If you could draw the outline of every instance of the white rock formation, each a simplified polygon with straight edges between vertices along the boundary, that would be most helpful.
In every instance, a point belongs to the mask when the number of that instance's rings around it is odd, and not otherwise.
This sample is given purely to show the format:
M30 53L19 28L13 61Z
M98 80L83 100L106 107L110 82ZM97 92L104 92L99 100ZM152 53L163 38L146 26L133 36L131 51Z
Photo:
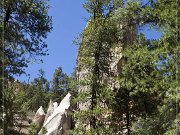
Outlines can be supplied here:
M58 103L56 102L54 102L53 105L54 110L58 107Z
M46 135L67 135L68 129L70 129L71 125L71 122L69 117L68 116L68 111L69 113L71 109L70 108L70 103L71 95L72 94L68 93L61 102L57 108L56 105L57 107L57 103L54 103L54 108L55 108L53 112L47 119L44 123L43 126L46 130L47 131ZM42 129L39 133L40 134L42 133Z
M44 113L43 109L41 105L40 107L37 111L34 117L32 122L38 126L40 128L43 124L45 116L45 111Z
M45 117L44 122L45 123L48 117L52 114L54 110L54 106L53 105L52 100L50 100L48 109Z

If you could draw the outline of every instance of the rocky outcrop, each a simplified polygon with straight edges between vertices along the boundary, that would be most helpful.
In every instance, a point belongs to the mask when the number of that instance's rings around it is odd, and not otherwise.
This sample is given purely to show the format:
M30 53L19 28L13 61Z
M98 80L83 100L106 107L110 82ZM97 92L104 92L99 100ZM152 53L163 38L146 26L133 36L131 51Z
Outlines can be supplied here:
M54 109L54 108L52 100L50 100L48 109L45 117L44 122L46 121L49 116L53 113Z
M56 102L53 103L53 107L54 111L58 106L58 103Z
M63 99L59 105L55 102L53 104L51 100L46 114L45 120L43 121L44 123L39 133L39 134L52 135L67 135L68 133L68 131L71 127L71 119L69 115L69 114L71 111L70 101L71 99L71 95L69 92ZM43 133L43 129L47 130L46 131L46 133ZM42 110L42 107L41 108Z
M40 107L37 111L33 119L33 123L37 125L38 127L39 130L42 126L45 118L45 113L41 105Z
M97 82L101 85L106 87L109 90L117 89L119 88L119 84L116 78L122 71L122 66L124 62L124 60L122 52L124 48L128 45L131 45L133 40L136 35L136 27L137 26L133 25L127 28L126 32L124 32L123 25L119 22L118 21L116 30L117 30L117 35L119 35L120 36L118 32L120 32L124 34L122 36L117 38L117 39L118 40L113 43L104 41L105 40L98 40L96 46L96 42L94 42L95 37L94 37L89 33L92 33L91 29L93 28L93 25L91 25L91 21L90 19L83 33L82 41L79 47L76 68L77 84L78 93L80 94L89 95L85 97L87 98L78 102L77 105L79 111L84 111L92 109L91 107L92 103L92 99L96 97L95 95L93 98L92 89L95 91L94 86L93 87L92 83L94 80L93 75L97 79L96 74L98 73L97 77L99 77ZM87 120L81 121L81 124L89 130L90 120L86 119ZM102 98L97 104L103 108L107 108L107 105L103 102ZM100 47L96 49L97 44ZM94 72L95 69L98 72ZM76 126L78 126L78 123L76 123ZM95 65L95 63L99 63L98 64ZM110 27L109 27L110 30L112 28ZM108 26L107 27L107 28L104 29L108 29ZM93 19L92 22L93 24Z

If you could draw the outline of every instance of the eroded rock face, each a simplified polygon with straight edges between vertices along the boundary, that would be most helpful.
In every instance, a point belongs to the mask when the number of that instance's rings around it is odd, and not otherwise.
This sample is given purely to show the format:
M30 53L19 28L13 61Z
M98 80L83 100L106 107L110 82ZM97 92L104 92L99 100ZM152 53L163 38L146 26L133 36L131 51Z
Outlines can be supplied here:
M44 120L43 128L45 128L47 132L46 131L46 135L67 135L68 133L68 131L71 127L71 119L68 114L71 112L70 102L71 96L71 95L69 92L64 98L59 105L58 107L58 104L56 102L52 104L52 102L50 102L49 107L47 113L49 115L46 115L47 117L45 122ZM41 131L40 130L39 134L42 134L42 128ZM52 112L51 116L50 114L49 116L50 112Z
M45 113L41 105L40 107L37 111L34 117L32 122L38 126L39 128L39 130L42 126L45 118Z
M53 107L54 111L58 106L58 103L56 102L53 103Z
M46 122L47 118L53 113L54 109L54 108L52 100L50 100L48 109L45 117L44 122Z

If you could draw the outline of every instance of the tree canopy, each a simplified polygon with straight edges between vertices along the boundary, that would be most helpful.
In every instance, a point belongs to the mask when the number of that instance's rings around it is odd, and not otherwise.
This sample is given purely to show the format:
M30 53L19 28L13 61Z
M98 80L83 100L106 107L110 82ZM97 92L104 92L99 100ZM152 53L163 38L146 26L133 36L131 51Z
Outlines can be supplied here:
M1 113L1 123L4 122L4 133L8 135L12 133L17 124L17 116L27 120L27 116L30 111L36 111L41 105L46 110L50 99L59 103L68 92L71 92L73 98L71 107L73 108L72 114L74 125L73 129L68 133L82 135L169 135L180 134L180 109L179 84L180 68L179 22L179 11L178 7L179 3L177 0L145 0L86 0L83 6L90 15L87 25L82 32L82 38L79 46L76 69L72 75L67 75L60 66L55 69L52 80L48 80L45 75L45 71L40 68L38 76L32 82L26 83L14 81L14 75L25 73L24 69L27 65L35 60L40 60L40 56L47 55L47 45L44 40L52 28L52 23L51 18L48 14L49 5L47 0L4 0L0 2L0 61L1 89L4 96L0 99L3 104L2 108L4 114ZM144 31L145 28L152 29L162 34L159 38L149 39Z
M42 40L46 38L47 38L47 33L51 31L52 27L51 18L48 14L49 4L48 6L48 1L44 0L32 0L34 1L28 0L4 0L0 2L1 10L3 12L0 12L1 20L0 19L1 24L0 29L1 27L1 47L3 46L2 50L4 51L4 65L6 74L10 75L17 74L21 74L24 72L23 68L28 66L27 64L35 60L35 58L40 59L36 56L42 56L47 54L46 50L47 46L47 44Z

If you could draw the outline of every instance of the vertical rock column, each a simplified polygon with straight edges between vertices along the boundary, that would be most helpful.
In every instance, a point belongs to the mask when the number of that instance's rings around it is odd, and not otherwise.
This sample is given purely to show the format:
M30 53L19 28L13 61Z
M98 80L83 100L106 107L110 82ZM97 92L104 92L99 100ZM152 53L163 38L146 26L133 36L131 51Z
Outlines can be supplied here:
M37 111L33 119L33 123L38 126L38 130L40 130L43 124L45 117L45 113L41 105L40 107Z

